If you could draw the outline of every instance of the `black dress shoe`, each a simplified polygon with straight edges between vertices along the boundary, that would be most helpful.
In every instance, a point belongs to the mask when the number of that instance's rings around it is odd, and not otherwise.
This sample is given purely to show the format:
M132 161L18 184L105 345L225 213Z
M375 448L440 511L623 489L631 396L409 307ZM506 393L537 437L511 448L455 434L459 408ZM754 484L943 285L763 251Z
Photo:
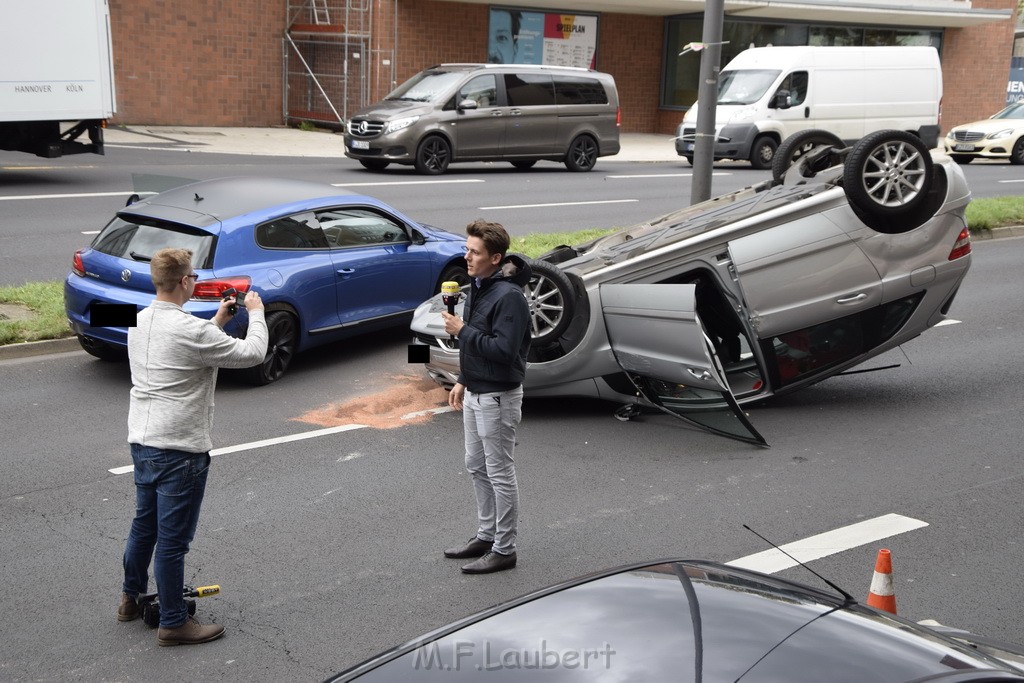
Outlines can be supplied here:
M507 555L495 552L489 552L476 560L462 567L461 571L468 574L479 574L496 572L510 569L516 566L517 557L514 552Z
M444 551L444 556L448 558L460 559L473 558L478 558L488 553L493 545L493 541L484 541L474 537L467 542L464 546L449 548Z

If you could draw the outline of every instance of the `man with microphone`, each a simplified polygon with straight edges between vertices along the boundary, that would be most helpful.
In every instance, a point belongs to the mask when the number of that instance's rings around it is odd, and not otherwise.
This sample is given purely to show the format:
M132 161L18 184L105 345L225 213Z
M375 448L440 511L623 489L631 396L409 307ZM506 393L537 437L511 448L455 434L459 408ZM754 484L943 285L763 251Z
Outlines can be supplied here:
M521 256L506 255L511 240L501 224L477 220L467 226L466 258L468 275L473 279L463 313L466 321L454 315L452 305L442 314L447 332L458 339L460 359L460 377L448 396L450 407L463 411L466 467L472 478L477 502L478 526L476 533L466 544L444 550L445 557L463 559L478 558L460 568L471 575L512 569L517 563L516 546L519 494L513 457L516 427L520 423L526 362L531 339L529 306L522 289L532 276L530 266ZM454 304L453 300L446 297L445 304Z

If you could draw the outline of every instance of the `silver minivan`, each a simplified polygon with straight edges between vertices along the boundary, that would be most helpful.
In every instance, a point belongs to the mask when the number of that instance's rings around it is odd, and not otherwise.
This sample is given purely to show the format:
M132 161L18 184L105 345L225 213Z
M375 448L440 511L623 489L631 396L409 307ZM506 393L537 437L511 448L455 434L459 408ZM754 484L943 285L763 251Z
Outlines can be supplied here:
M390 93L383 101L359 111L347 123L344 138L346 156L357 160L368 170L382 170L392 163L415 166L421 174L442 174L452 162L506 160L519 170L530 169L539 159L563 162L570 171L590 171L600 156L614 155L620 151L619 133L621 114L614 79L608 74L581 68L509 64L442 64L425 69Z

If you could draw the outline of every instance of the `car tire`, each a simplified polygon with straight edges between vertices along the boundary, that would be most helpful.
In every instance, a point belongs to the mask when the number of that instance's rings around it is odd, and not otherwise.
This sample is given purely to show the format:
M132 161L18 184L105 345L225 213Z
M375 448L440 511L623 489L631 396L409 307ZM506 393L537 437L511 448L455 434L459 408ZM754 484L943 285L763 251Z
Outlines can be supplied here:
M101 360L109 362L122 362L127 360L128 356L126 348L110 344L91 337L81 335L77 335L80 346L89 354Z
M557 340L570 325L576 309L576 296L574 287L566 274L558 267L545 261L531 260L532 275L528 283L523 289L528 301L530 311L532 344L539 346L551 343Z
M869 216L885 219L900 218L914 213L925 202L933 180L934 172L930 152L921 139L914 134L898 130L881 130L867 135L855 144L846 158L843 173L843 185L847 198L854 207Z
M290 313L283 311L276 311L265 315L269 336L268 348L264 360L259 364L242 371L246 381L255 386L263 386L278 380L285 374L296 352L299 339L299 331L297 319Z
M431 135L423 140L418 146L415 161L415 167L420 174L439 175L446 171L451 160L451 147L447 140L439 135Z
M781 182L790 168L802 157L818 146L830 146L834 148L841 148L845 145L840 138L831 132L820 129L810 129L804 131L800 131L785 139L778 147L773 157L771 166L773 179L777 182ZM813 172L805 168L802 172L803 177L813 177Z
M519 160L510 162L513 167L517 170L521 171L525 171L530 169L536 164L536 160Z
M1024 164L1024 137L1020 137L1015 143L1011 151L1010 160L1011 164L1017 165Z
M763 135L756 138L752 145L749 159L753 168L759 170L764 170L772 168L772 164L778 145L774 138L766 135Z
M455 264L451 264L443 270L440 278L441 282L454 281L458 283L460 288L470 284L471 279L468 275L466 267Z
M684 157L691 167L693 166L694 162L694 156L692 155L685 155Z
M390 165L389 161L374 159L360 159L359 162L365 169L372 171L381 171L385 169Z
M956 164L965 165L970 163L976 158L970 155L958 154L951 154L950 156Z
M578 136L572 140L569 146L564 163L568 170L575 172L586 172L591 170L595 166L598 155L598 146L595 140L591 136L583 134Z

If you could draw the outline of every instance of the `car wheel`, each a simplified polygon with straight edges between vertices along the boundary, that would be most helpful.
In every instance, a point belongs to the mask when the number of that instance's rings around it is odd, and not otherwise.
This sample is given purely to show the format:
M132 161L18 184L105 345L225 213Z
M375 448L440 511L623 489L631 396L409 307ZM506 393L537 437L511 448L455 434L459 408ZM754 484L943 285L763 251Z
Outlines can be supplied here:
M519 160L510 162L513 167L517 170L523 171L528 170L536 164L536 160Z
M564 163L568 170L576 172L583 172L590 171L594 166L598 157L598 147L596 141L588 135L579 135L570 143Z
M1011 151L1010 160L1011 164L1019 165L1024 163L1024 137L1020 137L1015 143Z
M576 302L574 289L566 274L556 266L544 261L531 260L532 275L530 280L523 289L529 303L532 341L534 345L543 345L557 340L568 327L575 313Z
M457 264L453 264L446 267L441 274L441 282L454 281L458 283L460 288L470 284L471 280L468 274L466 267Z
M930 152L920 138L911 133L898 130L881 130L867 135L856 143L845 160L843 175L844 190L851 204L868 215L883 218L902 217L912 213L925 201L932 182L933 170Z
M750 156L750 162L753 168L759 170L763 170L772 168L772 164L778 145L774 138L767 136L761 136L756 138L752 146Z
M800 131L787 138L780 144L773 157L771 166L773 179L781 183L787 171L801 158L819 146L829 146L835 148L843 148L843 142L839 137L828 131L817 129ZM801 170L801 174L805 177L813 177L814 172L806 168Z
M447 140L438 135L432 135L421 142L418 148L415 160L415 167L421 174L435 175L444 174L451 160L451 148Z
M951 154L950 157L958 164L965 165L971 163L974 159L974 157L970 155L958 154Z
M297 348L299 333L297 321L292 314L282 311L277 311L265 315L269 334L269 340L267 353L262 363L243 371L247 381L254 386L262 386L273 382L281 378L289 367Z
M119 362L127 360L127 349L122 347L109 344L93 338L82 335L77 335L77 338L82 348L89 354L104 361L113 362Z
M381 171L387 168L390 164L390 162L384 160L370 159L360 159L359 163L365 168L372 171Z
M685 155L684 157L691 167L694 163L694 156L692 155Z

